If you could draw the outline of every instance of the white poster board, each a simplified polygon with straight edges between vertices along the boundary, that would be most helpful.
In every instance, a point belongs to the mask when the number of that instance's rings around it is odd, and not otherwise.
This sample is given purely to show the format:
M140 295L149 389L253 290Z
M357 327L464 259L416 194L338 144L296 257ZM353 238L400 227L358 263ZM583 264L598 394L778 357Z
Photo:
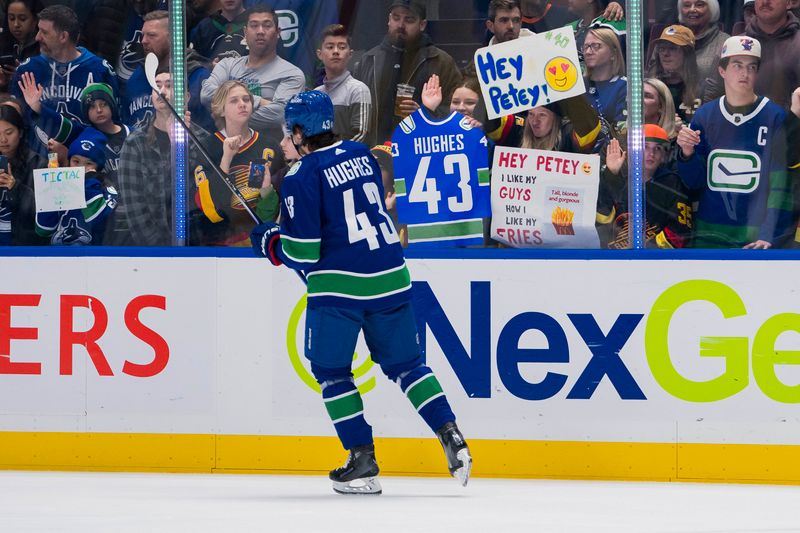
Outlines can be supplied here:
M73 209L81 209L86 207L85 190L84 192L85 172L85 167L61 167L53 168L34 169L33 173L35 194L36 212L67 211Z
M571 27L566 26L556 30L517 39L479 49L475 52L474 61L489 119L513 114L584 93L585 89L580 67L574 34Z
M491 189L492 219L492 238L511 247L520 248L599 248L599 240L595 225L599 180L600 159L598 155L590 155L506 147L497 147L494 154Z

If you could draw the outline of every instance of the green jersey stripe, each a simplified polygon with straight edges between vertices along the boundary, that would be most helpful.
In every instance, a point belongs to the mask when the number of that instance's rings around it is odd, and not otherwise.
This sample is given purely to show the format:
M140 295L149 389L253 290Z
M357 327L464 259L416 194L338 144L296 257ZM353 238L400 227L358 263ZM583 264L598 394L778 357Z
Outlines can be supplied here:
M308 278L308 297L327 295L333 295L358 299L370 299L383 297L408 289L411 285L410 275L405 264L390 270L368 275L343 271L320 271L309 273Z
M479 185L490 185L490 173L489 168L477 169L478 181Z
M344 395L338 397L325 400L325 407L331 419L334 423L345 419L354 417L363 412L363 401L358 391L353 391L353 393Z
M313 263L318 261L320 257L320 253L321 241L316 239L304 240L281 236L281 244L283 252L292 260L298 262L306 262Z
M434 374L429 374L411 385L406 391L406 395L416 410L418 410L435 397L439 395L443 394L443 390Z
M482 219L469 219L471 220L452 221L434 224L430 224L408 225L408 234L409 242L424 240L433 240L449 238L458 238L479 236L483 236L483 223Z

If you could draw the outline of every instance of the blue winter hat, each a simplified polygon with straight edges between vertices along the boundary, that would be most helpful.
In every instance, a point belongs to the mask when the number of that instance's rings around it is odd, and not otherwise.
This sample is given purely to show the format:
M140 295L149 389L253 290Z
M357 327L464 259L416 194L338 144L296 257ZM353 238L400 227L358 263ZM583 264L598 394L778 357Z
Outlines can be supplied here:
M103 133L91 127L86 127L81 133L70 145L68 151L68 159L74 155L78 155L86 157L95 163L100 171L104 166L106 159L105 149L107 143L107 139Z

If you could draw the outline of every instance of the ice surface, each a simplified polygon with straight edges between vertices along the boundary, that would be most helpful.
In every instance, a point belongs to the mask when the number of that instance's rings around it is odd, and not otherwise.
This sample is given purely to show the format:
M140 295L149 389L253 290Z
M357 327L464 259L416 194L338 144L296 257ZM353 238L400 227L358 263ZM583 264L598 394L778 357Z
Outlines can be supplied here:
M800 487L788 486L533 480L472 479L466 489L450 478L410 478L381 476L384 492L382 496L343 496L334 494L326 477L309 476L16 472L0 472L0 532L214 532L258 531L271 532L402 532L415 531L434 532L639 533L717 533L800 532Z

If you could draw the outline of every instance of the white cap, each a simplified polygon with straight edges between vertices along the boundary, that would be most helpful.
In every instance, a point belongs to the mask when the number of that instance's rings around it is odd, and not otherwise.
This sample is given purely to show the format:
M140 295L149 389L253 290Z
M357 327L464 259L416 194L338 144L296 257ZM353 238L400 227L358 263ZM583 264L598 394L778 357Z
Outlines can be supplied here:
M721 58L725 58L740 55L761 58L761 46L759 41L751 37L741 35L730 37L725 41L721 51Z
M746 5L751 4L755 3L755 0L744 0L743 5L744 6L748 6Z

